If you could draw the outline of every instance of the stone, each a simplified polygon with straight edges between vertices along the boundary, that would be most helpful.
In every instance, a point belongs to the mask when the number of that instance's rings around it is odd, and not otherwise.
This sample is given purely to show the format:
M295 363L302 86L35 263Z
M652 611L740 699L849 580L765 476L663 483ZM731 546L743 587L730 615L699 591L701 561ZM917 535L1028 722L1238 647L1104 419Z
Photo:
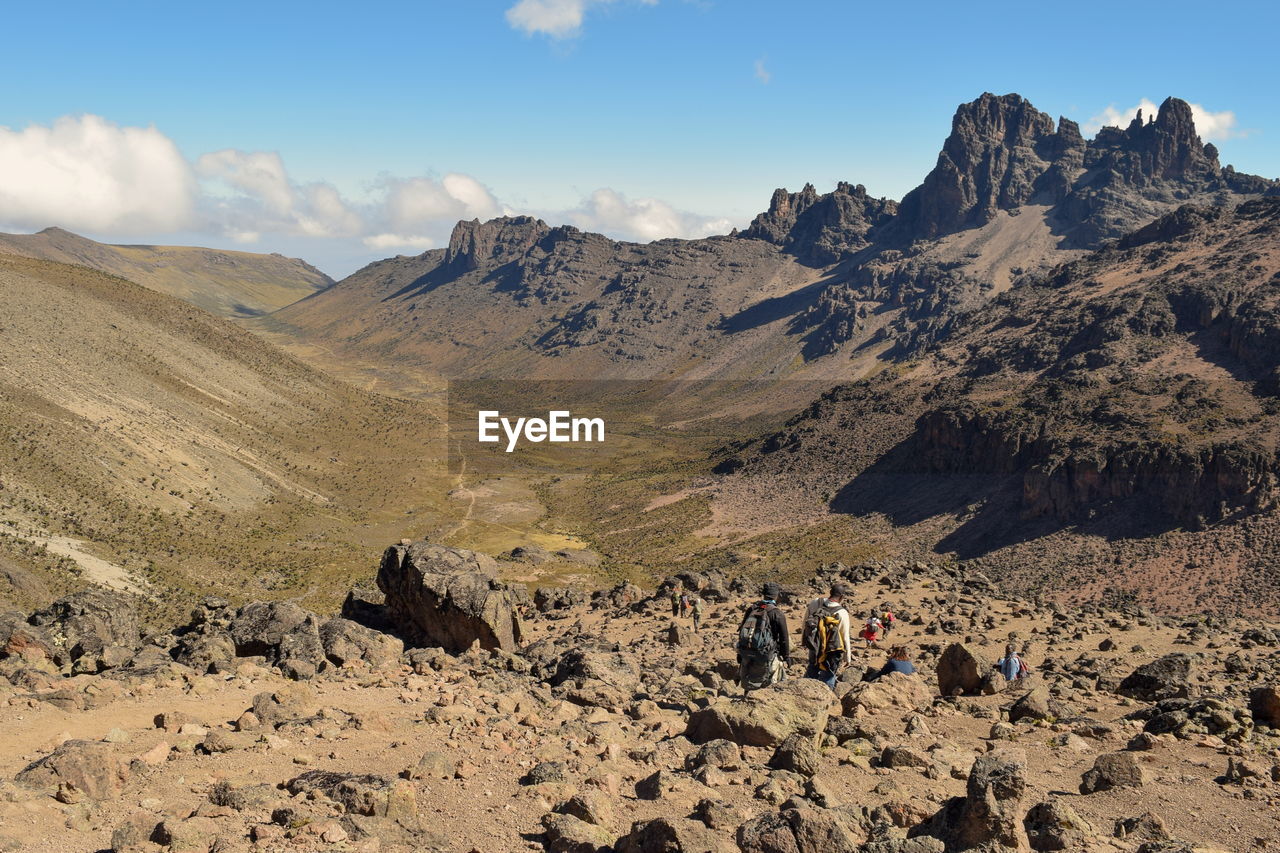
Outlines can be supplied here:
M372 629L346 618L336 617L325 621L319 631L324 654L330 662L337 666L342 666L359 661L376 670L384 670L398 667L404 650L403 640Z
M834 701L833 694L826 686L814 679L790 679L753 692L744 698L718 697L707 707L690 714L685 734L691 742L700 744L717 739L726 739L742 745L775 747L794 734L816 739L824 730Z
M684 851L698 851L702 853L738 853L733 843L701 822L683 818L660 818L634 823L629 833L618 840L614 847L616 853L680 853Z
M948 851L1027 851L1031 850L1023 822L1022 800L1025 794L1027 766L1025 754L1022 750L1006 747L995 749L975 760L969 774L965 796L950 799L933 817L909 830L908 837L931 836L944 842Z
M1014 702L1008 713L1008 719L1011 724L1024 719L1039 721L1047 721L1061 716L1046 686L1042 684L1037 686Z
M934 698L920 676L891 672L871 682L857 682L841 698L841 707L843 716L856 718L888 711L909 710L920 710L929 706Z
M597 853L611 848L614 836L603 827L585 821L574 815L566 813L551 813L543 816L541 820L544 831L545 849L553 853Z
M31 764L15 776L15 781L24 786L54 793L62 786L75 791L92 800L101 801L110 800L120 795L130 774L127 765L116 752L111 744L79 740L69 740L57 747L53 752Z
M1147 781L1146 773L1135 754L1127 752L1105 754L1098 756L1093 767L1083 775L1079 788L1083 795L1123 787L1142 787Z
M237 656L263 656L269 662L281 668L290 677L304 681L323 669L327 663L319 632L320 620L316 615L291 602L258 602L248 603L239 609L230 623L229 635L235 646Z
M946 648L937 663L937 676L940 693L944 696L963 695L976 695L981 689L985 669L975 654L963 644L953 643Z
M101 588L90 588L58 599L47 608L32 614L29 621L53 641L52 657L59 666L71 667L74 672L95 673L122 664L141 647L141 631L133 596Z
M417 816L416 798L413 787L409 782L371 774L348 774L313 769L284 783L286 790L293 795L318 792L341 805L345 813L415 821Z
M1174 653L1140 666L1120 682L1116 693L1146 702L1157 702L1169 699L1190 698L1192 689L1191 684L1193 665L1191 656L1184 653Z
M437 779L446 780L454 778L456 771L456 762L446 753L435 751L427 751L420 759L413 769L409 771L409 778L414 780L429 779Z
M739 827L737 834L738 847L744 853L820 853L825 850L834 853L856 853L861 850L861 842L865 840L865 831L852 813L841 810L798 807L785 809L779 812L767 812Z
M768 763L769 768L791 771L807 778L815 775L821 767L821 755L812 736L796 733L788 736L776 749Z
M1087 849L1093 844L1097 834L1091 825L1062 800L1055 798L1033 806L1027 813L1024 824L1031 849L1035 851L1062 851Z
M1280 728L1280 688L1275 685L1265 685L1251 689L1249 696L1249 707L1255 723L1264 725L1274 728Z
M517 608L520 598L515 589L498 580L497 564L491 557L476 552L436 545L421 541L408 546L395 545L385 551L377 576L378 587L384 593L389 616L402 634L420 645L438 646L452 653L460 653L478 643L481 648L516 651L523 636Z

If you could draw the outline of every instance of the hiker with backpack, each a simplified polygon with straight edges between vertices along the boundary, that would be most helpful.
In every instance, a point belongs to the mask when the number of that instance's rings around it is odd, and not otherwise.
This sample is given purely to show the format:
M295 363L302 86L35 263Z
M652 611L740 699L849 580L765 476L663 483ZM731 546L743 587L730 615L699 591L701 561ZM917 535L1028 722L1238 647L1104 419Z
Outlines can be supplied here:
M670 597L673 617L678 617L680 612L680 591L678 586L672 586Z
M691 601L690 608L694 633L700 630L700 625L703 612L703 602L700 597L694 596Z
M790 656L790 637L785 615L776 604L782 590L777 583L770 582L763 585L761 601L751 605L745 614L738 631L737 656L739 667L739 682L745 693L779 682L785 678L786 664Z
M1028 677L1030 673L1030 669L1017 653L1014 644L1007 644L1005 651L1005 655L996 663L995 667L1006 680L1010 682Z
M872 615L862 630L859 635L866 643L867 649L875 646L880 638L883 624L877 616Z
M817 679L834 689L840 670L852 661L852 646L850 636L850 616L842 601L849 591L845 583L837 582L832 585L828 596L815 599L807 608L803 636L805 644L809 652L809 662L805 677Z
M682 617L687 615L690 605L690 595L686 592L681 595L679 605L679 615Z
M893 626L896 621L896 617L887 605L883 609L880 619L883 626L883 636L886 640L891 632Z

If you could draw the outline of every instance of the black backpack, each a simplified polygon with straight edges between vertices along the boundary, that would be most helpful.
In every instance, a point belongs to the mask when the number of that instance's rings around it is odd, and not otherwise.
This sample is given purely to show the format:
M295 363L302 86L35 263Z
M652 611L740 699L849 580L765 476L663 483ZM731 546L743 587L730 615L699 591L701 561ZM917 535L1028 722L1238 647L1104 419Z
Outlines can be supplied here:
M769 612L774 609L773 605L762 602L753 606L744 619L739 631L737 650L745 659L763 660L776 657L778 649L777 642L770 625Z

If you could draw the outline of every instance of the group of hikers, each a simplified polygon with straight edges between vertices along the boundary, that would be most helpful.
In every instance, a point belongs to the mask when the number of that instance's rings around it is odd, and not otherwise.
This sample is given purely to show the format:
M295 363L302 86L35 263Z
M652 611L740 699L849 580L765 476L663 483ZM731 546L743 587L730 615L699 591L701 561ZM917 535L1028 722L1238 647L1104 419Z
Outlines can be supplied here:
M670 596L673 617L691 617L694 632L699 632L704 609L703 602L701 598L686 591L681 591L680 587L673 587Z
M761 600L749 606L739 626L737 645L740 684L746 692L768 686L784 679L792 650L786 615L778 604L782 589L776 582L764 583ZM831 586L828 595L815 598L806 608L802 637L808 658L805 677L819 680L834 689L842 670L853 663L852 617L844 602L853 590L843 582L838 581ZM886 605L871 612L858 635L870 649L890 634L897 617ZM895 645L889 649L887 661L879 670L864 674L863 680L873 680L893 672L912 674L916 672L906 645ZM1029 671L1011 644L995 667L1010 681L1024 677Z

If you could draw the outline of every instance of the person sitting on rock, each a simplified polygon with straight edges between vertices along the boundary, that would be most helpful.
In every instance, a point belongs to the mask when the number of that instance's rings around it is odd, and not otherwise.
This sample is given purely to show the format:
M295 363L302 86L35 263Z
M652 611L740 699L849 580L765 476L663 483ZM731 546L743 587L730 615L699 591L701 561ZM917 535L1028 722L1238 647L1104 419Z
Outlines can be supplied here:
M782 590L776 582L764 583L762 600L750 606L744 616L738 631L737 656L739 667L739 682L745 693L779 682L785 678L787 662L790 656L790 637L785 614L776 604Z
M821 680L834 690L841 668L852 662L852 646L850 636L850 616L842 602L849 591L843 582L836 581L832 586L827 597L820 597L811 602L807 608L803 634L803 640L809 652L809 662L805 677Z
M1011 682L1027 677L1030 673L1029 668L1017 653L1014 644L1007 644L1004 656L996 664L996 668L1006 680Z
M890 650L888 659L884 666L867 680L874 680L894 672L911 675L916 673L916 669L910 658L910 653L905 645L896 645Z

